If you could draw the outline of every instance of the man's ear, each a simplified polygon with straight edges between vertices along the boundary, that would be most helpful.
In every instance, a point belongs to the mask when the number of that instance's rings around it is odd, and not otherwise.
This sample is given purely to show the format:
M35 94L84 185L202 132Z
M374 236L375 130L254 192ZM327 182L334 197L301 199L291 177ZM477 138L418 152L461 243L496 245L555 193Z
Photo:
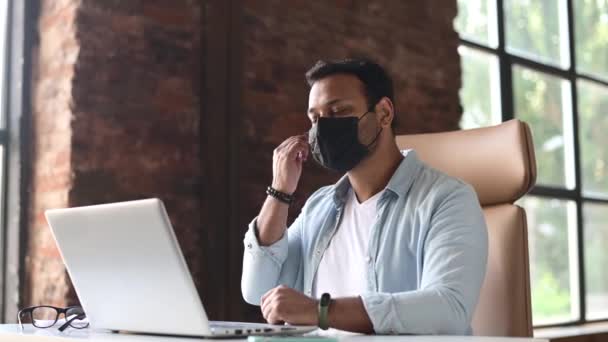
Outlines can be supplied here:
M394 107L392 101L388 97L384 97L375 105L375 111L379 119L380 123L383 128L390 128L392 124L394 117Z

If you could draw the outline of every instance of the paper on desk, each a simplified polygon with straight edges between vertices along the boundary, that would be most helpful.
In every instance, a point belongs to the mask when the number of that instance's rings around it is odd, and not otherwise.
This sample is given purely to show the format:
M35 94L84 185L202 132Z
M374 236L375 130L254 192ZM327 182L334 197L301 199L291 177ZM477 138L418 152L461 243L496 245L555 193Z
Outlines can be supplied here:
M55 342L66 341L65 337L72 337L87 336L89 329L77 329L70 327L63 332L61 332L57 329L68 321L64 318L56 320L58 321L52 326L48 328L37 328L29 323L24 323L25 334L17 331L13 334L0 334L0 342L5 342L13 341L26 342L30 341L35 342ZM44 324L48 325L53 323L55 320L37 320L41 325ZM76 322L87 324L89 319L85 318ZM72 315L68 320L73 317Z
M58 328L65 324L68 320L76 316L74 315L71 316L67 318L69 319L62 318L58 319L56 323L52 326L48 328L44 328L42 329L47 329ZM37 324L41 326L46 326L50 325L55 321L53 320L36 320ZM84 318L80 320L76 320L72 321L72 324L77 325L84 325L88 323L89 323L88 318L84 317L86 318Z
M26 324L22 332L16 324L15 326L15 330L11 332L4 332L0 334L0 342L7 342L11 341L20 342L42 342L79 341L83 338L86 339L89 335L91 329L73 329L69 328L61 333L58 329L59 325L55 325L54 327L43 329L34 327L30 324Z
M0 342L65 342L65 338L54 336L48 336L26 335L2 335L0 338Z

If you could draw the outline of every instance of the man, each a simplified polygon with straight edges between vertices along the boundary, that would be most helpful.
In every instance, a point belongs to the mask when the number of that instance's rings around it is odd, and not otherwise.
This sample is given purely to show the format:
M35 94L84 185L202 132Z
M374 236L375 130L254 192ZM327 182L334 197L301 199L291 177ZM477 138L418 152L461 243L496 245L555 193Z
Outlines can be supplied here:
M381 66L366 60L344 60L318 63L305 75L310 86L308 116L313 126L307 136L295 136L286 140L273 151L273 180L259 215L251 224L245 236L245 248L241 286L244 299L251 304L259 305L267 322L320 326L361 333L454 334L471 334L470 324L485 273L487 254L487 231L478 199L470 186L423 164L412 150L400 152L396 144L392 126L395 114L392 82ZM291 227L286 229L288 209L302 172L302 165L310 156L327 168L346 174L334 185L321 188L309 198Z

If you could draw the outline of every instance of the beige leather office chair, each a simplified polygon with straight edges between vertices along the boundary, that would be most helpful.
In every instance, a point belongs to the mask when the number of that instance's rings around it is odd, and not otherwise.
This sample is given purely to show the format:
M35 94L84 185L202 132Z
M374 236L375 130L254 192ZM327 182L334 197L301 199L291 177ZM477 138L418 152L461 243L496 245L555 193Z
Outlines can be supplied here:
M525 211L513 203L531 189L536 180L536 168L533 144L529 128L526 124L518 120L512 120L496 126L470 130L439 133L397 136L396 141L401 149L415 149L421 159L429 165L450 175L464 180L475 188L484 211L488 228L489 242L489 253L486 276L472 324L474 334L492 336L532 336L531 308L527 230Z

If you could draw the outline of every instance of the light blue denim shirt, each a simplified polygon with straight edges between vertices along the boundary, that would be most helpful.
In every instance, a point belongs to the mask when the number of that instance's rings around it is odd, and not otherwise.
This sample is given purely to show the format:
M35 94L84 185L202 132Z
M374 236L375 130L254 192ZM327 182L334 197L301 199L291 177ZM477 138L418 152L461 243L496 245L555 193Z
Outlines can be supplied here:
M488 246L486 225L477 196L471 186L430 167L421 162L414 151L409 150L388 183L377 205L378 218L370 234L368 266L362 271L366 273L366 292L360 295L376 334L447 334L462 335L471 333L470 323L477 303L482 282L485 276ZM317 269L324 252L339 225L350 184L346 175L334 185L323 187L310 196L298 217L280 240L270 246L260 246L255 234L256 218L250 225L244 239L245 248L241 286L244 299L250 304L259 305L261 296L270 289L282 284L310 295Z

